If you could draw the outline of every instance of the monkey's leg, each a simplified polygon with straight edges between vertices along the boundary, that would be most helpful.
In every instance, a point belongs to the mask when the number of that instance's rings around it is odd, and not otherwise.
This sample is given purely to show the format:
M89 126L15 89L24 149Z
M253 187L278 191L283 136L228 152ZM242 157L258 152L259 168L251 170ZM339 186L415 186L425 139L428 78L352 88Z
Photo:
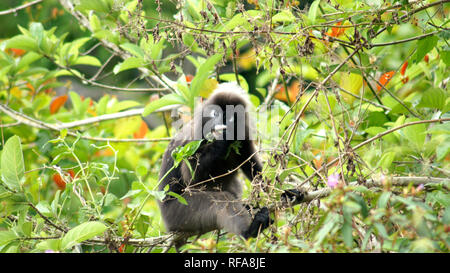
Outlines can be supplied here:
M166 201L161 204L163 218L169 231L177 231L199 233L205 233L217 229L223 229L229 232L243 236L246 238L256 236L258 232L268 226L270 222L268 212L264 212L258 213L253 220L250 214L240 201L235 198L233 194L226 192L220 192L209 191L205 192L196 192L182 195L188 203L187 207L174 199Z

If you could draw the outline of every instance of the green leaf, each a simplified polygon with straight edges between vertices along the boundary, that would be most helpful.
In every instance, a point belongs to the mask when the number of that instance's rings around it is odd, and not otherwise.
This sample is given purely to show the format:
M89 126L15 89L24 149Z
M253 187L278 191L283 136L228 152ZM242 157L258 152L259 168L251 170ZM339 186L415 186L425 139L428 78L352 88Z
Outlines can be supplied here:
M107 109L107 105L109 101L109 95L104 95L98 102L96 106L96 112L100 115L106 114Z
M433 126L427 130L427 133L434 134L446 134L450 135L450 122L444 122L446 123L438 124L437 124Z
M136 190L132 190L128 191L125 195L120 198L120 200L124 200L126 198L135 196L142 192L142 189L138 189Z
M293 22L297 19L295 17L290 10L282 10L282 11L278 13L272 17L272 22L275 23L288 23Z
M416 145L416 148L420 150L423 146L426 138L426 125L424 124L418 124L416 125L408 126L402 129L401 130L403 134L407 139L407 140ZM409 118L404 122L408 123L409 122L417 121L420 119L414 118Z
M100 30L101 30L101 24L99 19L97 15L93 13L91 14L90 15L89 20L91 28L94 33Z
M36 248L36 250L44 251L48 250L52 250L56 251L60 250L61 240L62 239L48 239L50 240L45 240L37 244L35 248Z
M145 66L145 65L144 61L140 58L135 57L132 57L125 59L123 62L119 63L115 66L113 70L114 74L117 74L125 70L133 69Z
M439 39L438 37L433 35L434 36L429 36L425 38L421 39L417 41L417 45L416 47L417 49L412 59L415 63L422 61L426 54L432 50L436 45Z
M76 114L79 115L83 113L81 110L82 108L82 102L81 98L76 92L70 91L69 90L69 94L73 107L73 108Z
M134 51L139 55L140 55L140 51L144 50L146 54L145 57L150 57L150 59L155 60L160 59L162 55L162 53L166 45L166 39L162 38L157 42L155 43L152 36L150 36L148 40L146 39L141 39L140 46L139 48L135 48ZM144 53L142 51L142 57L144 57Z
M324 223L320 229L316 234L314 238L315 242L315 244L321 244L324 239L328 236L329 236L332 231L334 228L338 223L340 219L339 215L335 213L331 213L327 215Z
M136 224L136 229L141 235L144 239L147 232L149 225L150 220L148 216L144 215L141 215L137 221Z
M450 50L445 50L447 51L441 51L440 54L439 54L443 62L448 66L450 66Z
M108 13L109 11L109 9L107 5L104 1L100 0L80 0L79 2L80 4L75 7L76 10L83 11L89 11L91 10L104 13Z
M183 145L185 146L180 146L173 150L171 155L174 160L174 166L178 166L178 165L182 160L191 156L194 155L197 150L200 146L202 142L202 140L195 140Z
M19 190L23 182L24 174L24 162L21 145L20 139L18 136L14 136L9 138L4 147L1 156L1 173L3 182L10 188L15 190Z
M115 104L113 106L108 112L112 113L116 113L121 111L127 109L138 106L142 105L141 104L135 101L131 100L124 100L126 101L122 101Z
M134 44L130 43L125 43L120 45L120 47L121 47L125 50L134 55L135 57L144 58L145 55L143 49L138 46Z
M439 161L443 160L450 152L450 144L448 140L446 141L440 145L436 146L436 160Z
M384 239L388 239L389 236L383 224L379 223L374 223L374 226L377 231L378 231L379 235L383 237Z
M425 91L418 106L416 107L422 107L433 108L441 110L443 110L446 104L447 95L446 95L445 91L439 88L432 88L426 91Z
M30 31L31 35L35 38L39 47L43 44L42 43L44 36L44 29L42 24L41 23L33 22L32 24L31 22Z
M62 239L61 244L61 249L66 249L70 248L79 243L92 238L98 235L103 233L107 228L103 223L96 221L92 221L90 222L86 222L79 225L67 232Z
M23 35L17 35L6 42L6 48L13 48L22 49L28 51L39 51L38 45L36 41L36 40L31 37Z
M187 201L180 195L174 192L167 192L167 196L168 195L175 197L178 201L184 205L188 205Z
M233 73L227 73L223 74L220 74L219 77L220 80L228 82L236 82L236 75ZM247 92L249 92L249 86L246 80L242 75L238 75L240 86Z
M149 115L151 113L156 110L165 106L176 104L184 104L185 102L184 100L180 95L176 94L169 94L164 96L157 100L150 102L145 108L142 115L145 116Z
M195 97L199 96L200 89L203 85L203 84L213 70L216 64L222 59L223 55L221 54L215 54L209 58L199 67L195 76L191 83L191 91L190 106L194 107L193 106L193 102Z
M96 58L92 56L80 56L82 57L78 57L76 61L72 64L75 65L87 65L96 66L98 67L102 65L100 61Z
M353 240L352 231L352 217L351 208L350 211L346 205L344 205L343 210L344 222L342 227L341 230L344 242L347 247L352 247Z
M241 14L243 13L238 13L229 21L225 24L226 25L219 30L224 31L231 31L235 28L239 26L244 26L249 24L247 19Z
M6 244L19 237L12 231L0 231L0 246L6 245Z
M148 173L148 169L143 165L138 165L136 168L136 172L139 176L143 177L144 176Z
M385 209L390 198L391 194L391 192L383 192L383 193L379 198L377 203L377 207L380 208Z
M18 71L23 68L24 68L30 64L42 58L42 56L34 52L28 52L22 57L17 65L17 71Z
M381 158L379 162L379 166L383 168L387 169L391 166L394 159L395 159L396 153L394 152L385 152Z
M308 18L311 24L314 24L316 19L320 2L320 0L315 0L311 5L308 14Z

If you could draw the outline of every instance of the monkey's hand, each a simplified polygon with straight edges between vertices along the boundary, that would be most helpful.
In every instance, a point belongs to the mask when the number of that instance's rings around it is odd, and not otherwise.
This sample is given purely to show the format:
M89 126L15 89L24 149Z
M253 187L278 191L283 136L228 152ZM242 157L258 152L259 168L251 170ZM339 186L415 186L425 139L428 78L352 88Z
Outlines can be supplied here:
M270 217L268 208L266 207L262 207L256 214L250 226L247 231L243 234L244 238L247 239L251 237L256 237L260 231L264 230L266 228L271 224L273 223L273 221Z
M298 204L302 201L304 197L304 193L296 189L289 189L284 191L281 196L281 201L285 204L291 206Z

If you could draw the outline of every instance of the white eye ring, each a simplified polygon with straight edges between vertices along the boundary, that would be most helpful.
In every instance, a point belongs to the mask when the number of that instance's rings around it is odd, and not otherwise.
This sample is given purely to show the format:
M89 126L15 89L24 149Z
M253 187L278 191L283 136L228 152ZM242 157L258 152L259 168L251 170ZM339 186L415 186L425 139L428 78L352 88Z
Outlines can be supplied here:
M217 117L218 116L218 112L214 109L213 109L210 114L210 117Z
M234 120L234 116L232 116L229 118L229 122L233 122Z

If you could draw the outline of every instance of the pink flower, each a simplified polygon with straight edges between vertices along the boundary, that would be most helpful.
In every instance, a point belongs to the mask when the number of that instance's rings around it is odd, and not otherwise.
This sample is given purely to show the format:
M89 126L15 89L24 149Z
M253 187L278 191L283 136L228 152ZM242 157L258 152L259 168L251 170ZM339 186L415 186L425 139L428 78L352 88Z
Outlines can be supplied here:
M327 178L327 185L331 188L336 188L339 183L339 174L335 173L331 175Z
M416 189L417 193L418 192L424 189L424 184L420 184Z

